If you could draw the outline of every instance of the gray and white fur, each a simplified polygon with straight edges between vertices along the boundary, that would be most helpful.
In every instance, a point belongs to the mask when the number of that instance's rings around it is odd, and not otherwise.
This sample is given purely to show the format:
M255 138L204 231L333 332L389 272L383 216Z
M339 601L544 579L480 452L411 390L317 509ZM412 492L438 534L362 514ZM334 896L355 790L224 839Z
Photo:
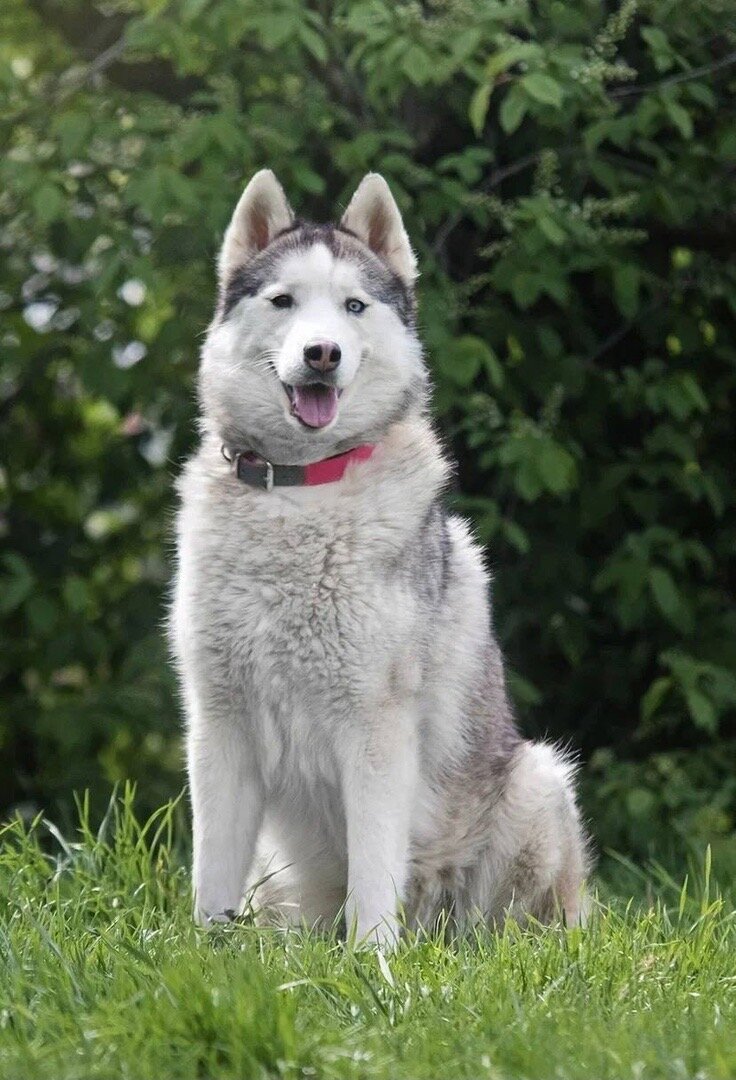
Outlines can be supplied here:
M296 223L275 175L265 169L251 180L237 206L219 257L220 301L201 356L202 440L179 480L178 565L169 629L185 701L194 840L193 883L197 919L204 924L237 914L258 879L252 901L271 916L325 926L342 916L360 939L395 942L401 920L429 927L445 911L460 928L481 919L496 924L508 914L578 922L588 855L574 795L572 763L552 744L527 742L517 730L507 696L502 657L491 627L488 580L480 550L463 519L447 515L441 502L450 469L427 416L428 379L415 324L415 260L390 188L377 173L364 177L338 227ZM371 459L351 463L340 481L315 487L251 488L237 479L220 450L250 450L277 464L307 464L366 443L377 444ZM304 350L315 342L339 347L339 364L316 379ZM299 394L330 397L330 419L299 409Z

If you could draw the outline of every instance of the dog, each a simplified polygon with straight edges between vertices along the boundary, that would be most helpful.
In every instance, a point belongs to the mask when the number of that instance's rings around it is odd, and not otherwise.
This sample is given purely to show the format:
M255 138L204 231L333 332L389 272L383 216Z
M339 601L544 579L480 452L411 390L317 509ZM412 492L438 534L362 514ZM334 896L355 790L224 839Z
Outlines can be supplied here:
M391 947L403 926L426 927L447 916L460 928L506 918L578 921L588 860L586 840L575 798L573 763L554 746L522 738L507 697L502 656L492 630L488 576L467 524L442 507L450 466L428 419L429 379L416 324L416 262L396 202L379 173L364 177L337 226L297 221L273 172L263 169L247 185L226 231L218 262L219 298L203 349L199 378L202 441L180 476L176 576L169 631L186 709L188 769L193 813L193 887L196 919L205 924L235 917L247 902L291 923L330 926L338 920L358 940Z

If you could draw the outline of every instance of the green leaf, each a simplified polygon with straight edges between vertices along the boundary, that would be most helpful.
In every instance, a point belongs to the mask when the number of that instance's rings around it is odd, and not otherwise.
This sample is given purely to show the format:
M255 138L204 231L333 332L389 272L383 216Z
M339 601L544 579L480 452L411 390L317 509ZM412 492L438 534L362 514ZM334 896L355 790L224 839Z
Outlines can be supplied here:
M464 335L454 341L444 350L441 362L443 371L459 386L469 386L483 366L490 372L503 378L501 367L495 354L483 339L473 335Z
M639 298L640 276L639 268L633 263L613 265L613 283L615 300L624 318L631 319L635 316L639 306Z
M317 195L322 194L325 189L325 180L320 174L316 172L305 162L300 161L294 164L293 173L300 187L305 191Z
M518 523L505 517L501 522L500 527L501 533L512 547L521 554L527 554L530 548L530 541L527 533Z
M523 677L513 669L509 668L507 672L507 679L512 699L522 705L533 706L541 704L543 700L543 696L536 686L528 679Z
M540 290L551 297L560 305L564 305L568 302L569 293L567 281L563 274L559 272L559 267L549 262L539 275L539 282Z
M451 45L451 51L453 59L457 62L468 59L476 50L483 39L483 31L477 27L469 27L456 36Z
M651 591L657 605L663 614L672 622L676 623L681 612L682 602L679 591L671 575L667 569L661 566L653 566L649 573L649 582Z
M471 98L469 109L469 117L476 135L480 135L483 129L488 111L490 99L493 88L493 83L486 83L479 86Z
M520 90L518 85L514 85L506 94L499 109L499 123L506 134L511 134L518 129L523 120L528 108L528 99Z
M515 301L520 308L525 309L531 306L539 297L541 290L539 275L531 271L525 270L514 275L511 284L511 292Z
M690 714L696 726L714 734L717 730L718 726L716 710L712 701L703 692L696 688L692 688L685 691L685 697Z
M58 611L56 606L50 598L42 595L33 595L27 601L24 607L25 614L32 629L38 634L45 635L51 632L56 625L58 618Z
M516 489L521 497L528 502L534 502L539 498L544 489L543 484L534 463L528 460L522 461L517 469L514 481Z
M204 10L209 4L210 0L185 0L181 6L181 13L183 22L188 23L192 22L201 15Z
M537 225L548 240L555 246L560 246L565 242L566 236L564 232L548 214L541 214L536 220Z
M34 586L34 577L26 560L15 552L8 552L3 557L3 562L9 573L0 580L0 614L9 614L20 606L30 594Z
M66 207L66 200L63 193L54 183L46 182L33 194L33 204L36 215L41 223L48 224L62 217Z
M555 494L561 494L570 490L574 485L577 471L574 458L566 449L550 440L545 440L542 451L537 457L536 465L540 476L548 490Z
M672 47L666 35L659 27L651 26L641 27L640 33L642 38L648 45L656 68L660 73L670 69L674 63Z
M691 116L683 106L669 97L664 98L664 107L667 114L684 139L688 140L692 138L693 134L693 122Z
M415 86L422 86L432 81L436 73L436 67L432 56L423 48L413 43L406 51L401 64L401 69Z
M533 42L526 42L518 41L490 56L486 63L486 74L493 79L521 60L527 60L540 54L540 46Z
M259 34L263 47L268 50L273 50L284 46L294 34L298 34L300 27L300 19L296 11L275 12L271 10L266 18L260 19L258 25Z
M641 787L636 787L626 793L626 806L628 811L631 816L638 819L649 817L655 806L655 797L651 791Z
M299 38L309 53L321 63L327 63L329 59L329 55L324 37L311 27L302 22L299 32Z
M653 681L643 696L640 703L640 713L642 721L647 722L651 720L658 710L668 693L672 687L672 678L664 676Z
M558 332L552 327L542 324L537 329L537 335L540 345L546 356L553 358L559 357L563 350L563 342Z
M89 589L86 582L82 578L77 575L72 575L64 580L63 590L63 594L66 605L69 610L74 613L80 613L85 611L89 603Z
M78 112L66 112L58 117L54 126L56 135L59 140L62 152L67 157L77 154L81 151L89 135L92 125L92 121L89 115Z
M562 106L563 98L563 90L561 85L550 76L539 72L534 72L523 77L520 84L529 96L541 103L546 104L558 109Z
M681 375L680 385L685 394L693 406L694 410L706 413L710 410L709 402L696 378L687 371Z
M490 383L496 390L500 389L504 381L504 372L503 367L494 350L487 346L482 355L482 362L488 374Z

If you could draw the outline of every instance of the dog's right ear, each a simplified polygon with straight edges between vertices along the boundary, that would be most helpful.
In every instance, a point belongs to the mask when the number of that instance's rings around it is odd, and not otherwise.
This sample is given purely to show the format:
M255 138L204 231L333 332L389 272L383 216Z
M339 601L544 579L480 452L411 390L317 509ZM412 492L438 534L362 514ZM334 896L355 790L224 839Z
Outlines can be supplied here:
M255 174L246 187L237 205L230 223L226 231L218 262L219 280L224 284L236 268L248 262L251 258L268 245L275 235L292 224L294 216L280 184L271 170L265 169Z

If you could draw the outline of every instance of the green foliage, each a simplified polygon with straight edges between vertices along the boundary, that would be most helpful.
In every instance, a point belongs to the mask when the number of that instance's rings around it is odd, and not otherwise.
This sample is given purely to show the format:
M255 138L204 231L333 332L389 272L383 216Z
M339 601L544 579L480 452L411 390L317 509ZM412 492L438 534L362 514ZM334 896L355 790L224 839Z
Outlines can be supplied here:
M136 774L153 801L179 781L177 708L159 631L167 578L172 476L192 441L197 347L213 306L213 255L241 185L258 166L274 167L299 213L325 218L346 201L363 172L380 168L396 192L421 261L421 321L435 378L437 416L460 461L457 506L472 515L496 572L496 612L527 729L566 735L587 754L605 747L611 807L594 822L603 845L624 835L639 854L656 849L676 819L668 780L644 786L656 801L647 814L634 814L621 776L650 777L662 755L675 754L703 805L718 809L719 836L735 827L735 792L704 781L700 762L715 754L733 762L736 653L736 611L732 596L736 454L731 411L736 380L734 229L736 139L732 121L735 51L731 0L624 0L609 10L593 0L497 0L479 5L463 0L252 3L248 0L5 1L0 26L0 246L2 472L0 789L6 802L54 800L74 787Z
M391 956L347 947L332 934L257 929L245 920L201 932L191 924L188 877L182 866L175 806L164 806L142 825L135 818L129 789L108 810L98 828L84 806L76 832L63 833L46 821L9 825L0 836L0 984L2 991L0 1074L8 1079L107 1080L111 1077L166 1077L175 1080L320 1077L326 1080L433 1080L438 1077L558 1077L562 1080L693 1077L727 1080L736 1072L736 1001L733 994L734 916L711 879L709 858L695 878L681 887L660 874L641 883L659 894L656 901L610 907L595 900L589 928L522 931L512 922L499 934L481 930L470 940L448 943L432 933L408 938Z

